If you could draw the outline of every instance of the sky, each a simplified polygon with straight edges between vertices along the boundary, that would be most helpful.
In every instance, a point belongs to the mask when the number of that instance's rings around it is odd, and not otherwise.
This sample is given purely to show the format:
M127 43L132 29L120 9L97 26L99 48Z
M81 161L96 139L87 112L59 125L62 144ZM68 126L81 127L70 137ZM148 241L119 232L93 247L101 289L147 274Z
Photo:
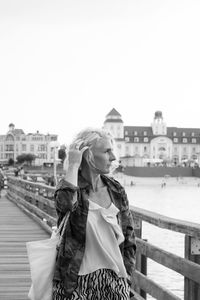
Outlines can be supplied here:
M25 133L32 133L36 132L58 134L58 139L61 144L69 144L75 134L86 127L102 127L106 115L114 108L120 113L125 125L150 126L153 120L155 111L161 110L167 126L200 128L199 100L200 94L200 0L194 0L78 0L0 0L0 121L0 134L7 134L9 123L14 123L15 127L23 129Z

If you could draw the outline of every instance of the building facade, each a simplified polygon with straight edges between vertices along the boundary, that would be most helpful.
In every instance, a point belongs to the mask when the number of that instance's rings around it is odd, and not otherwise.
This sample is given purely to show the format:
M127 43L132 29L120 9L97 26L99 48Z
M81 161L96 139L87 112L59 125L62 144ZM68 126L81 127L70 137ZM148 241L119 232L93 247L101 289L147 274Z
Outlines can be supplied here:
M14 123L9 124L9 129L6 135L0 135L0 164L4 164L8 163L9 159L14 159L12 160L16 161L18 155L30 153L37 157L33 163L36 165L41 165L44 163L53 163L54 161L55 144L57 141L58 136L54 134L42 134L38 132L34 133L25 134L22 129L15 129Z
M157 164L161 163L173 165L180 165L187 162L200 163L200 128L188 128L168 127L164 121L161 111L156 111L151 126L125 126L121 116L117 110L113 108L106 116L103 127L111 132L115 139L118 156L124 166L145 166L149 164Z

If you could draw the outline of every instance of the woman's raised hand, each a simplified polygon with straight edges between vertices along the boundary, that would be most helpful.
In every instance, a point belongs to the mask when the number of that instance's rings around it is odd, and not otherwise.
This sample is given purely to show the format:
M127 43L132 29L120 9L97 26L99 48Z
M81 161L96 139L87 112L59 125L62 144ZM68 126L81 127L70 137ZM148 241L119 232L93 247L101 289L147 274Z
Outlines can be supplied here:
M81 140L77 140L75 143L71 144L71 145L68 152L68 159L69 167L78 167L78 169L80 165L82 160L82 156L85 150L88 149L88 146L82 147L83 145L83 141Z

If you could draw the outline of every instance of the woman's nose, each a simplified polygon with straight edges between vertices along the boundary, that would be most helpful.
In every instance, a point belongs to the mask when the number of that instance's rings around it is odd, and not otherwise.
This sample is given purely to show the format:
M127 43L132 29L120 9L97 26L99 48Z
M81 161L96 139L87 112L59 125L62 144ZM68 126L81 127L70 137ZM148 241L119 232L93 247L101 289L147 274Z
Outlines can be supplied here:
M112 152L110 156L110 161L112 161L116 160L116 158L114 154Z

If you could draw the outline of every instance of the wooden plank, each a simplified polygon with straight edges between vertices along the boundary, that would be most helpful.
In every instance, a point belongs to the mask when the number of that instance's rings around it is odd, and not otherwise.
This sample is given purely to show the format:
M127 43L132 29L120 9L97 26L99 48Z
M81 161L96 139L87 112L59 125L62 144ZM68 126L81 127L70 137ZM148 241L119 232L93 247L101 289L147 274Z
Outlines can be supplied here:
M144 298L138 294L135 290L131 289L131 296L130 300L145 300L145 298Z
M134 271L133 277L136 284L137 285L139 286L149 294L156 299L161 300L181 300L181 299L169 291L152 280L146 276L142 274L137 271Z
M30 269L27 255L26 242L30 241L49 238L49 234L36 222L28 216L13 203L6 198L4 191L3 196L0 200L0 300L28 300L28 292L31 284Z
M138 219L138 218L151 224L161 228L171 230L176 232L183 233L187 235L200 238L200 224L172 218L156 213L143 209L134 206L130 206L130 208L132 212L134 218Z
M56 223L56 219L48 215L33 205L32 205L28 203L23 199L19 199L12 198L11 194L9 192L8 194L8 199L15 203L20 209L24 211L27 215L33 219L49 233L51 233L51 228L42 221L45 218L53 227ZM39 216L39 217L37 216L38 214Z
M200 284L199 284L189 279L193 279L191 278L185 277L184 280L184 300L199 300L200 298ZM191 237L189 236L185 236L185 258L191 261L191 263L196 263L200 268L200 255L192 255L191 252Z
M145 240L137 239L137 250L143 254L144 255L150 258L158 263L175 271L186 277L187 277L200 284L200 265L196 264L196 263L183 258L176 255L144 241Z

